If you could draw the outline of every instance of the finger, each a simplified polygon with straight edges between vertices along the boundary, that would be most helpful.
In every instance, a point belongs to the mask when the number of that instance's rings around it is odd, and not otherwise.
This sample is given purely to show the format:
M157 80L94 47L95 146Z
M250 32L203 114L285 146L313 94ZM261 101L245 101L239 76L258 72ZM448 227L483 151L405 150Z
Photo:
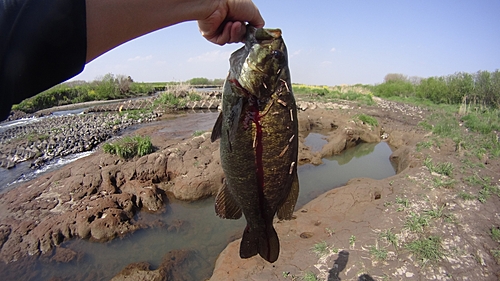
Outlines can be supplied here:
M234 22L231 27L230 33L230 39L228 43L231 43L244 42L245 38L246 31L246 27L244 23L242 22Z
M229 42L230 42L231 36L231 31L233 24L233 22L227 22L222 30L220 34L218 34L208 40L219 45L223 45Z

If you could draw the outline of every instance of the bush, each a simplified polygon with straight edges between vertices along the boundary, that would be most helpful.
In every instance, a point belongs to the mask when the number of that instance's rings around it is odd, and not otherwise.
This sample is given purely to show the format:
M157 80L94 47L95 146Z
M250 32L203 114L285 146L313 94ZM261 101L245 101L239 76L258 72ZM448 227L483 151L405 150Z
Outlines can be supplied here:
M104 152L111 154L115 154L122 158L127 159L132 158L136 156L140 157L151 153L154 149L150 139L148 136L146 137L139 136L129 137L128 136L121 139L114 143L104 143L103 148Z
M500 70L495 70L494 72L482 71L473 74L461 72L446 76L424 78L412 77L408 78L401 74L387 74L383 83L372 87L373 93L377 96L385 98L400 97L411 98L416 97L422 99L431 101L438 104L458 104L478 106L484 106L500 108Z

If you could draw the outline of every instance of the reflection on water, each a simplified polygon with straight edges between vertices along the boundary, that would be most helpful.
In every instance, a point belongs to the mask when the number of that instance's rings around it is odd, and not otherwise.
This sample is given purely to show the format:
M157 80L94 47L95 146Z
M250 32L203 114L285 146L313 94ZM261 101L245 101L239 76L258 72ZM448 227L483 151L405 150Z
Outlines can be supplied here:
M311 147L310 148L312 152L321 151L322 148L327 142L324 135L319 133L316 133L310 132L306 138L305 137L304 143L306 146Z
M56 277L71 280L109 280L126 266L131 263L146 261L150 263L153 269L159 266L164 255L169 251L177 249L195 250L196 254L190 264L190 270L196 280L203 280L210 277L218 255L233 238L240 237L245 225L245 220L224 220L217 217L213 208L214 198L198 202L190 203L176 201L170 201L165 212L161 214L140 213L141 218L147 221L156 221L166 226L140 230L121 239L105 243L92 243L85 240L76 239L65 243L61 246L84 254L79 258L68 264L57 264L38 261L35 267L37 271L37 277L29 280L49 280ZM302 206L320 194L334 187L341 186L351 179L357 177L366 177L378 179L386 178L395 174L394 170L389 160L391 150L387 144L383 142L376 144L362 144L343 153L323 160L324 164L318 166L304 165L299 167L300 193L298 207ZM19 271L14 273L16 277L22 277ZM12 269L18 266L12 265L7 269ZM178 227L168 227L178 225Z
M341 186L351 179L361 177L377 179L382 179L395 175L395 171L389 159L392 152L388 144L384 142L378 143L362 143L353 148L347 149L343 153L323 159L323 164L316 166L309 164L303 165L298 167L300 187L300 193L297 206L302 206L319 195L335 187Z

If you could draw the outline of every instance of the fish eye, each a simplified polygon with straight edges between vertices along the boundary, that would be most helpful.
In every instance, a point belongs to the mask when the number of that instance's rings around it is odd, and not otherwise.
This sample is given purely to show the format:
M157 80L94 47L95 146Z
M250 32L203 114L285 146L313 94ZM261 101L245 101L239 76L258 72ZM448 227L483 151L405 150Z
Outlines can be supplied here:
M274 58L279 60L283 59L283 55L284 56L282 52L278 50L273 50L271 53L271 54L273 57Z

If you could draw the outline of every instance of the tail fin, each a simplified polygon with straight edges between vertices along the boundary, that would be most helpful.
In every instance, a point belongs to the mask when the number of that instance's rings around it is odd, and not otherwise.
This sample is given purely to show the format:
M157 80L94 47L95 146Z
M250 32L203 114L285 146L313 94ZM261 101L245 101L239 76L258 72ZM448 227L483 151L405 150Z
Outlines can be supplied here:
M279 240L276 232L271 222L264 227L255 229L252 229L247 225L243 234L240 246L240 258L249 258L257 254L266 260L271 263L275 262L278 258L280 249Z

